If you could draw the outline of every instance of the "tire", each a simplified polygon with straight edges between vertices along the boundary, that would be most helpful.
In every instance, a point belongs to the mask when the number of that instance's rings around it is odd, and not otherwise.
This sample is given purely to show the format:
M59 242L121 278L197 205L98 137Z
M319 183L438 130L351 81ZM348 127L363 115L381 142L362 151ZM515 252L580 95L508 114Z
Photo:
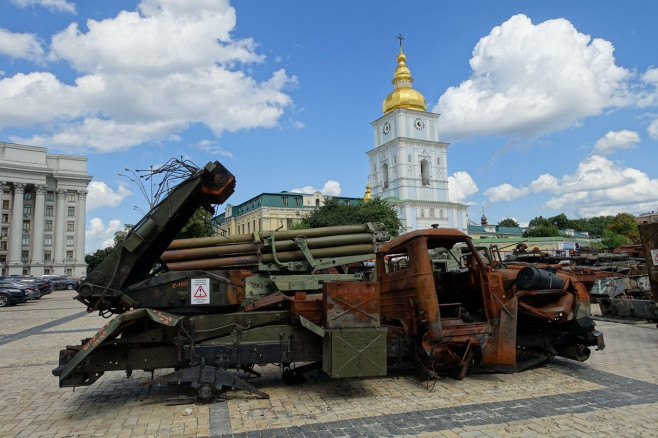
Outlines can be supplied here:
M40 292L39 292L35 299L36 300L38 300L42 298L43 294Z
M72 290L74 288L72 284L68 284L66 287L67 290Z
M10 298L8 295L4 294L0 294L0 307L8 307L10 304Z

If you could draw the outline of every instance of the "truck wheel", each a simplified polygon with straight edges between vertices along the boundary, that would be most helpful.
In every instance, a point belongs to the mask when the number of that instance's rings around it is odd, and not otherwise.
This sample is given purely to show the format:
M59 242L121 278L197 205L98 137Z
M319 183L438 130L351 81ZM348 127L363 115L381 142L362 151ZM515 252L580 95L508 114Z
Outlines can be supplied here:
M66 287L67 290L71 290L73 289L73 285L72 284L68 284Z
M0 307L6 307L10 305L10 299L8 295L4 294L0 294Z

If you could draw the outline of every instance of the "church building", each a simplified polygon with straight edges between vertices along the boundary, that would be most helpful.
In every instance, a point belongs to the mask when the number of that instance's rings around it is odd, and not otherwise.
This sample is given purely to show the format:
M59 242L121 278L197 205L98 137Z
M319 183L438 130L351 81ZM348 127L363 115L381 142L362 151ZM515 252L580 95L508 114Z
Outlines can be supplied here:
M378 197L390 203L396 208L403 224L402 232L428 228L435 224L441 227L454 228L467 233L467 206L460 203L450 202L449 195L447 161L447 143L439 142L438 121L440 115L426 110L427 106L424 96L412 87L413 80L400 43L400 51L397 57L397 65L393 80L394 89L383 101L383 116L373 122L375 147L367 152L369 159L369 173L368 184L372 197Z

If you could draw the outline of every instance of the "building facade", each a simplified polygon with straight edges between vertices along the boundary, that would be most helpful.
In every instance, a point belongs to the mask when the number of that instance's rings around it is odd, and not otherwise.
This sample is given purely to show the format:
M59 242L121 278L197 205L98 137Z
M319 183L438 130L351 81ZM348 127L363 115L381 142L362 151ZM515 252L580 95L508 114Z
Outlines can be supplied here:
M438 124L439 114L427 112L424 95L412 88L413 79L406 64L406 59L401 46L393 81L394 89L384 100L382 117L373 122L375 147L367 152L369 160L369 174L368 181L373 197L378 197L390 203L398 210L398 214L403 224L402 232L428 228L435 224L441 227L455 228L463 232L467 232L467 205L449 201L447 158L448 143L439 142Z
M0 142L0 175L2 212L0 227L0 267L3 275L31 275L54 274L80 277L86 274L85 251L85 237L87 185L91 179L86 170L87 157L47 154L46 148Z
M311 194L284 191L277 193L263 193L247 201L236 206L226 205L225 212L215 217L214 220L219 232L226 235L245 234L263 231L274 231L290 229L294 225L299 222L316 208L323 206L328 197L317 191ZM352 205L363 202L362 198L339 197L331 197L341 203Z

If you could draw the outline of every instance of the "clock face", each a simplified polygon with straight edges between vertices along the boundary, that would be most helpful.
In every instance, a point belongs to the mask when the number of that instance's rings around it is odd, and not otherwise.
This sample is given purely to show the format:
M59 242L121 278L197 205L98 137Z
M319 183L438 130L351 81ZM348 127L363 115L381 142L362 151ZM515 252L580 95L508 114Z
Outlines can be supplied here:
M385 122L385 123L382 130L383 134L388 134L390 131L390 124L389 122Z
M414 124L415 128L418 130L422 130L424 127L424 122L422 119L418 118L416 118Z

